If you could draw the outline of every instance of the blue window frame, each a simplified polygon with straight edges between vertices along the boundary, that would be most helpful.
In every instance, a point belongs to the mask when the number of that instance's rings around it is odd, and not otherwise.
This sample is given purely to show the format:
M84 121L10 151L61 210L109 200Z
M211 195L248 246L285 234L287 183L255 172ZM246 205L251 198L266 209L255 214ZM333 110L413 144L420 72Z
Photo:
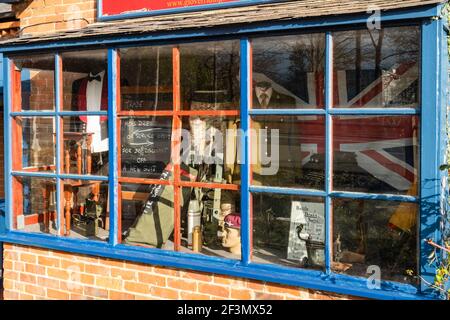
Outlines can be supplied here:
M364 24L368 16L347 17L299 22L276 22L255 27L214 29L209 32L192 32L111 38L13 46L2 48L4 77L5 132L11 132L13 117L61 117L75 115L70 112L61 110L60 87L55 85L55 109L51 111L12 111L12 60L15 54L54 50L55 54L55 80L60 78L61 53L68 49L82 46L92 48L107 47L108 73L108 112L88 112L84 115L107 115L109 137L116 137L119 129L115 121L117 117L118 51L121 47L131 45L143 45L186 41L220 39L224 35L240 40L240 126L246 132L250 129L252 117L272 115L323 116L325 131L325 182L323 190L255 186L251 184L251 167L243 164L241 172L242 257L240 261L128 246L118 243L119 226L118 215L118 169L115 139L109 139L109 177L65 174L60 172L61 156L60 143L56 143L55 173L39 172L18 173L13 170L12 155L13 142L10 134L5 134L6 233L0 236L2 241L72 252L227 275L248 278L352 295L386 299L419 299L435 297L423 283L419 286L391 281L381 281L381 287L373 289L369 287L366 279L332 272L332 208L334 199L348 199L366 201L390 201L417 204L420 209L419 252L418 256L420 274L426 281L432 281L434 270L426 264L426 260L431 250L423 240L432 238L440 243L439 216L442 204L443 184L447 175L439 170L439 165L444 162L446 141L445 128L447 53L444 20L440 14L441 6L431 6L417 9L389 12L381 16L383 23L395 22L401 25L419 25L421 39L420 108L366 108L362 109L338 108L333 107L333 44L334 28L351 29L356 24ZM420 141L427 141L420 144L420 178L417 195L402 195L347 191L334 191L331 178L333 165L332 125L334 117L357 116L381 116L418 116L420 120ZM260 32L303 32L313 28L321 28L312 30L325 33L325 103L323 109L252 109L252 69L251 64L253 39ZM12 180L18 176L56 179L56 189L61 190L61 179L73 179L107 181L110 191L109 204L111 209L110 236L107 242L88 241L33 233L25 233L14 230ZM277 265L258 264L252 261L251 240L251 194L262 193L324 198L325 222L325 253L324 270L295 269ZM250 138L244 134L241 138L243 159L250 164ZM56 192L56 209L61 211L61 195ZM62 132L60 121L55 121L56 137ZM60 214L56 214L57 229L61 227Z

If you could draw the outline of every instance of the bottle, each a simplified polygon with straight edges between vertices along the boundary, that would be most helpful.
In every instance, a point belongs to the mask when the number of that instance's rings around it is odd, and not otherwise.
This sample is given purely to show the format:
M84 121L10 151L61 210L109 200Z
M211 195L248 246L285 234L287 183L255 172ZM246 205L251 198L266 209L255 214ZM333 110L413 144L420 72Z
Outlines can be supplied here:
M193 252L197 252L198 253L202 251L202 240L201 227L199 226L195 226L193 230L192 248Z

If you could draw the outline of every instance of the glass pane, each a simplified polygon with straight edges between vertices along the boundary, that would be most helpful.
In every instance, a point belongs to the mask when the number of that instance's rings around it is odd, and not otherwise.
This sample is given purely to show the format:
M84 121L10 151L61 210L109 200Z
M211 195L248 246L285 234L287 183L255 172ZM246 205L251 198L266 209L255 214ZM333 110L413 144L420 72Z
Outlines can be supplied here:
M173 250L174 214L174 186L156 185L121 184L121 223L122 239L125 244L146 246L160 248L167 250Z
M63 203L61 225L61 230L64 235L71 238L98 240L107 241L109 236L109 212L108 199L109 195L108 182L63 179L62 184L64 189L64 193L61 197Z
M254 116L252 124L252 147L251 151L253 172L253 184L265 186L324 189L325 162L324 158L325 138L325 124L323 116Z
M172 121L172 117L156 117L134 118L129 117L121 119L121 144L120 148L121 156L121 168L122 176L127 177L145 178L160 179L165 169L170 170L171 153Z
M187 44L180 45L181 64L181 84L182 110L206 110L229 109L238 109L240 100L239 69L240 64L239 55L239 41L234 40L230 41L210 42Z
M325 264L325 212L323 198L307 198L295 196L270 194L253 194L253 261L257 263L276 264L300 268L323 269Z
M15 177L13 180L13 204L14 208L13 217L13 224L15 229L33 233L48 233L57 234L56 189L56 183L55 179L48 179L24 177Z
M335 271L358 276L369 277L377 267L381 272L381 279L402 282L410 282L406 275L406 270L413 270L415 275L417 270L417 222L418 208L416 204L408 203L381 201L340 199L333 202L333 215L334 219L333 232L333 257L334 261L332 267ZM370 272L368 267L372 265Z
M182 188L181 227L182 251L200 253L207 255L232 259L240 259L241 255L241 229L240 200L240 192L208 188Z
M240 145L239 118L233 117L207 117L193 116L182 118L182 129L181 159L184 164L194 168L197 172L195 181L202 182L232 184L240 184Z
M21 105L14 105L12 109L16 111L25 110L53 111L55 106L54 91L55 81L55 59L53 55L37 55L30 57L19 57L14 59L16 76L20 77L20 84L18 81L13 85L18 86L20 85L21 97ZM20 71L20 75L16 74ZM18 102L16 99L13 100Z
M62 54L63 72L63 104L62 109L65 111L107 111L108 101L107 50L92 50L90 51L68 52Z
M74 116L72 117L63 117L63 157L61 161L61 172L68 174L77 174L84 175L88 174L106 176L108 175L109 151L109 145L107 117L95 116Z
M409 26L405 27L398 27L368 30L364 29L353 31L338 32L334 33L334 61L336 74L334 78L336 91L334 105L341 108L365 108L376 107L380 108L399 107L417 108L419 103L420 45L420 28L416 26Z
M173 90L172 85L173 74L172 69L173 64L172 59L172 47L166 46L158 47L144 47L120 49L121 109L126 111L135 110L172 110L173 106L173 101L172 94Z
M307 35L299 35L278 37L257 38L252 40L253 62L253 109L278 109L283 108L287 109L300 108L324 108L324 71L325 49L325 34L309 34Z
M38 171L55 172L55 120L51 117L17 117L15 120L15 124L22 128L22 146L14 149L13 159L22 159L21 168L15 168L19 170L22 169L29 171ZM14 141L14 144L19 144L19 141ZM19 163L14 162L13 166L15 166ZM21 152L23 154L16 154Z
M377 193L417 195L417 187L419 163L419 147L418 143L419 131L419 118L415 116L342 116L333 118L334 147L333 164L333 182L335 190Z

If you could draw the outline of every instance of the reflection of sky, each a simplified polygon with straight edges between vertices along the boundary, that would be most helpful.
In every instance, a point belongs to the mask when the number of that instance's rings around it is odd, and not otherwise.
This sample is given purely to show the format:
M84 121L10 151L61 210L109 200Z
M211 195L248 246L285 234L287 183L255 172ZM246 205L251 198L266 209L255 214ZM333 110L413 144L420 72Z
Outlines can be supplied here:
M316 70L323 70L322 66L313 65L312 61L319 61L323 64L324 37L315 35L307 35L303 36L289 36L285 37L254 39L253 44L253 71L258 74L262 74L278 85L304 101L309 102L308 93L307 74ZM419 29L415 27L396 27L394 28L384 28L382 42L380 66L382 70L391 70L406 62L418 61L419 47ZM357 49L357 31L335 32L335 66L337 70L344 70L351 71L356 69ZM371 35L368 30L361 30L361 68L365 73L362 80L369 83L361 83L365 86L375 80L375 75L366 77L375 71L376 47L379 42L380 31L374 30Z

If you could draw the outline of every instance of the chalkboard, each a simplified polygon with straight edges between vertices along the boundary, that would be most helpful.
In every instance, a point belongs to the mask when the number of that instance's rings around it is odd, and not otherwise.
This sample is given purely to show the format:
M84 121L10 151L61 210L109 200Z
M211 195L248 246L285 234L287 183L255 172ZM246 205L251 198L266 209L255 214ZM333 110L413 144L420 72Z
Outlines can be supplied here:
M170 162L171 150L171 128L172 122L170 118L157 118L153 119L145 118L126 118L121 121L121 164L122 176L127 177L152 178L159 179L166 165Z

